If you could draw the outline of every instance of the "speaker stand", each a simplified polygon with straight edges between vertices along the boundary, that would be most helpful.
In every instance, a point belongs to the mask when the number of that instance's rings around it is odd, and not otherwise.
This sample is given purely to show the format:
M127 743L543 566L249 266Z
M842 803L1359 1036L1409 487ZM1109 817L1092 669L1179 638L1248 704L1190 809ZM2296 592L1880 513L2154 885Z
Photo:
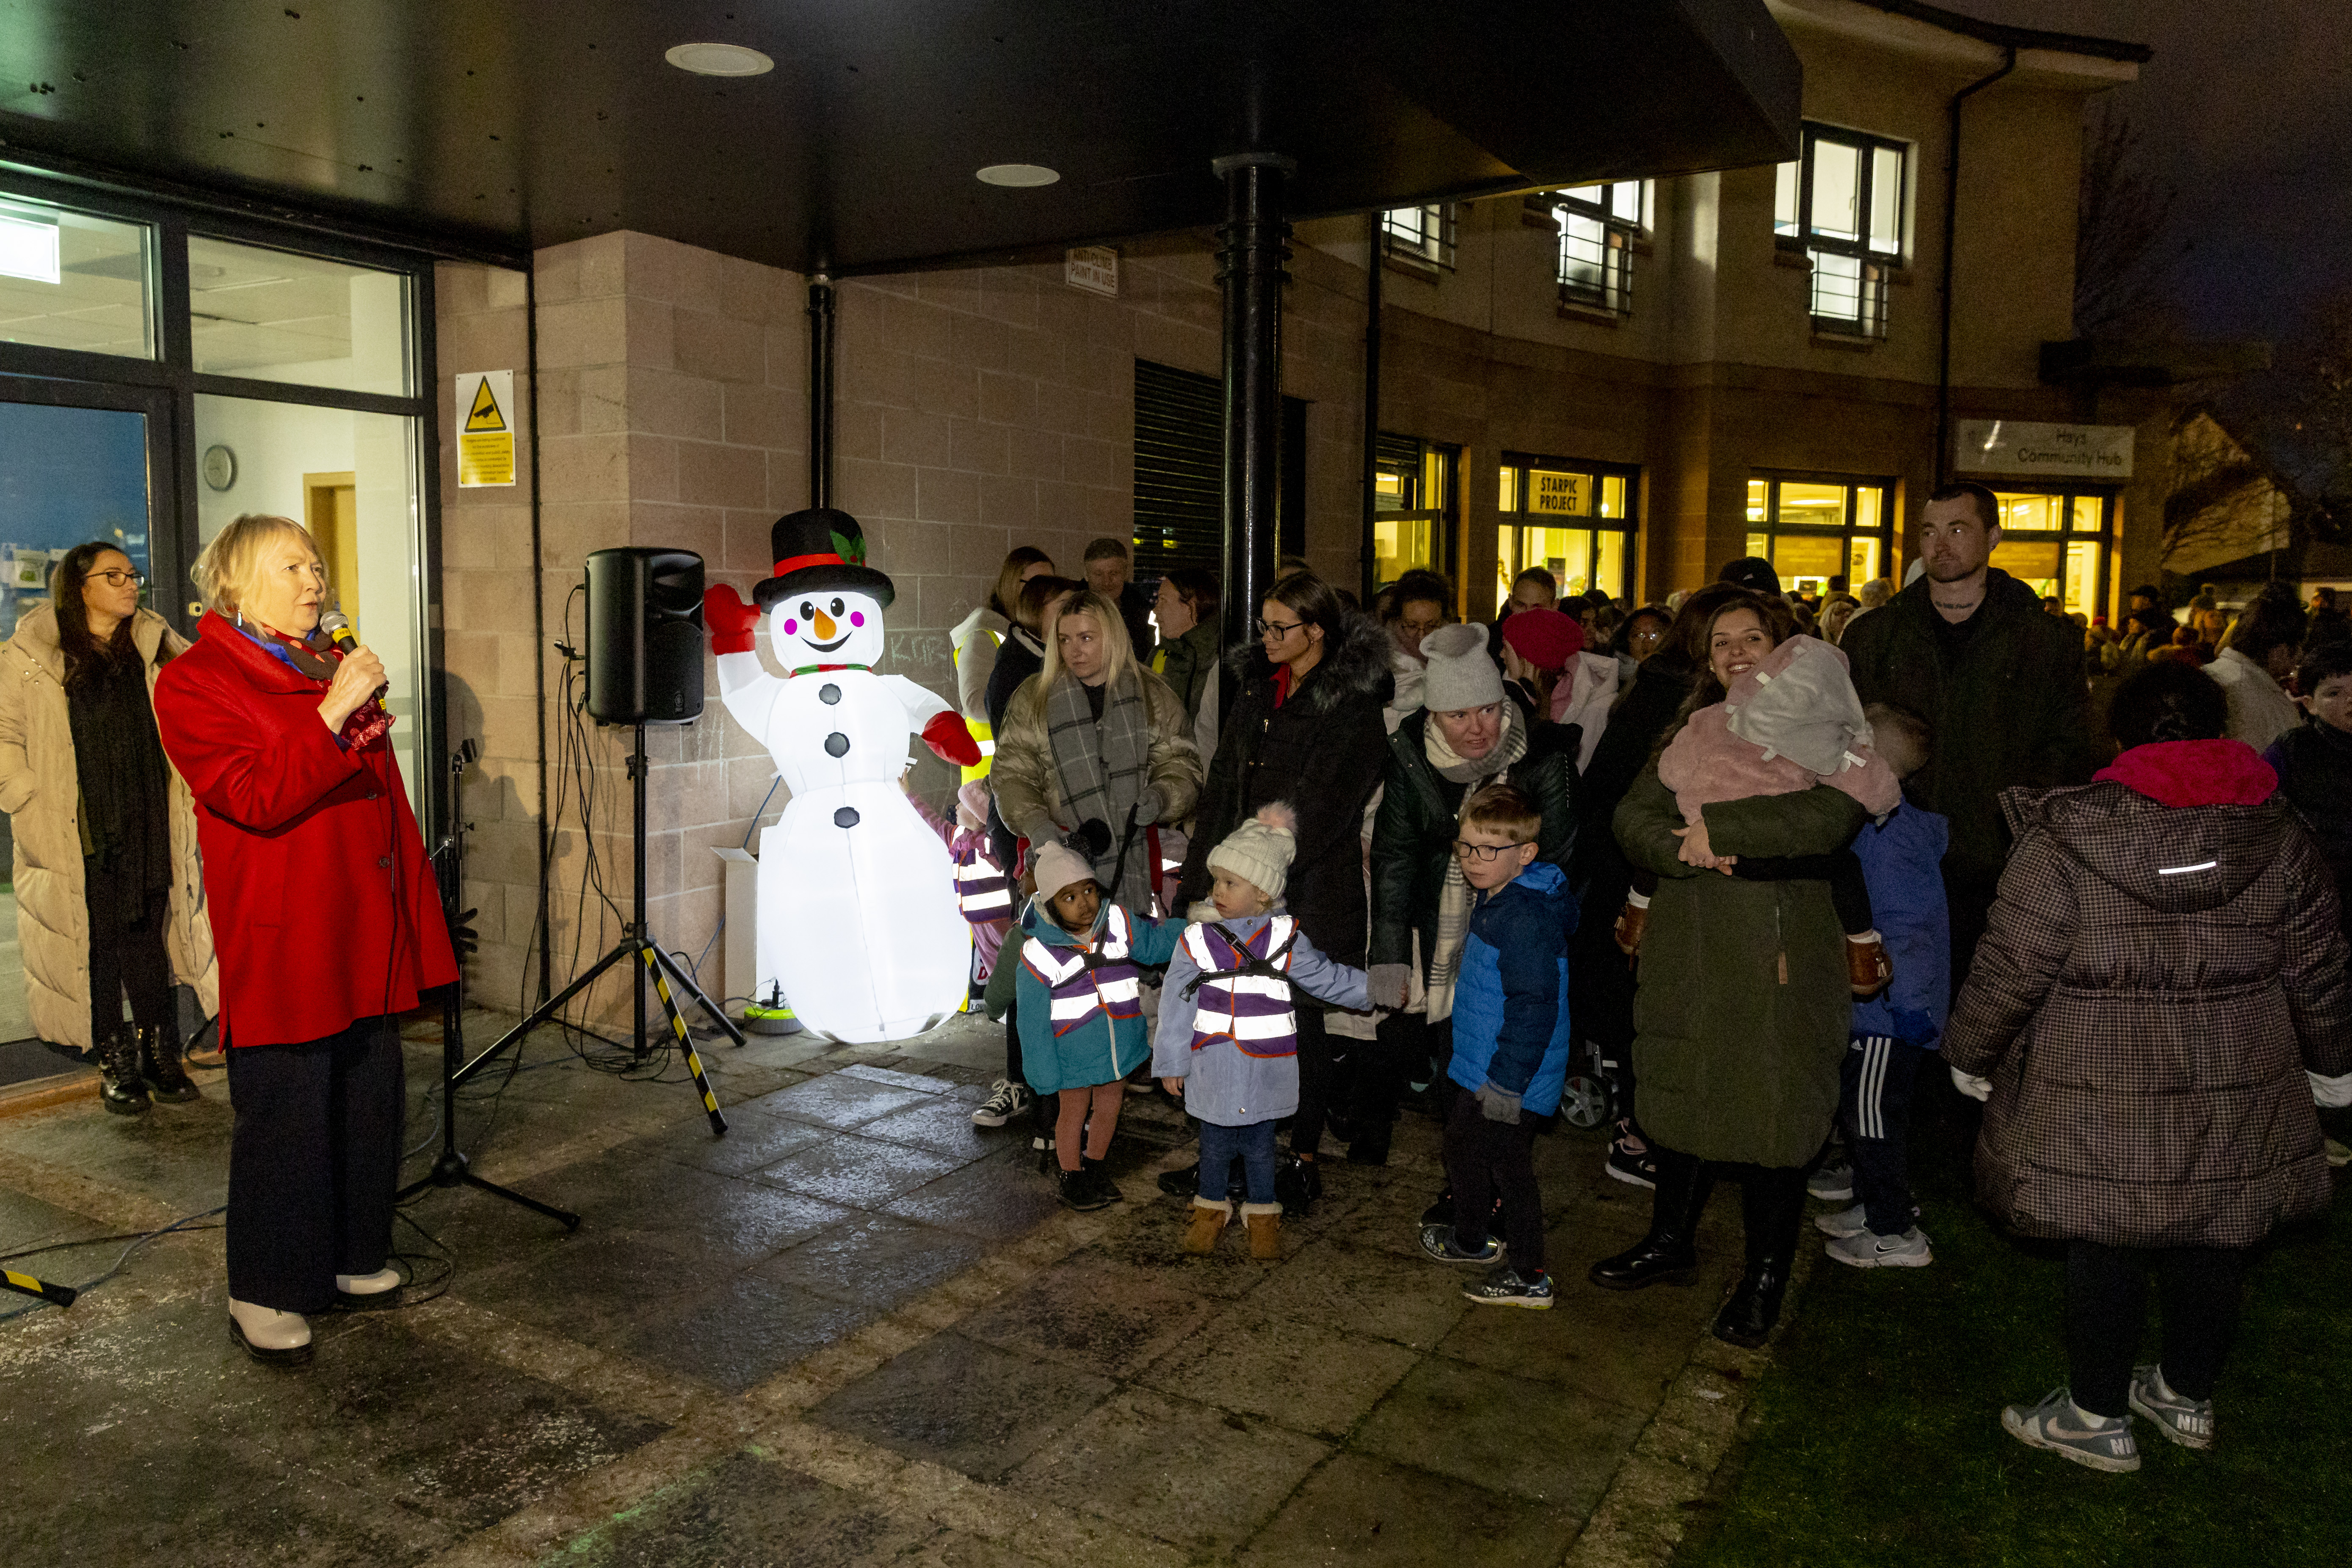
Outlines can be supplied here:
M646 1018L646 985L650 976L715 1136L725 1134L728 1125L719 1109L672 986L701 1008L739 1047L746 1043L744 1035L650 934L646 906L646 835L648 768L645 749L646 723L641 720L635 725L635 749L627 763L633 785L635 881L632 921L621 940L588 970L446 1080L452 1089L477 1075L488 1063L541 1025L557 1018L565 1005L619 961L635 959L635 1052L641 1060L650 1052Z

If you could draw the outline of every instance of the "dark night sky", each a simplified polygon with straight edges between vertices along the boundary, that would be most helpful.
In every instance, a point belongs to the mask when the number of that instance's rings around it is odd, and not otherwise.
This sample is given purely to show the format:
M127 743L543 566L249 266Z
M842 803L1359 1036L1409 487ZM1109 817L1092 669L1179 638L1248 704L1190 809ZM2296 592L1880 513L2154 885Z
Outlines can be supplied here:
M1992 21L2143 42L2157 51L2137 83L2111 94L2142 133L2142 168L2178 187L2174 230L2193 246L2173 274L2173 290L2188 328L2202 335L2286 340L2312 302L2352 286L2352 6L2340 0L2263 0L2260 3L2216 4L2214 0L1942 0L1952 8Z

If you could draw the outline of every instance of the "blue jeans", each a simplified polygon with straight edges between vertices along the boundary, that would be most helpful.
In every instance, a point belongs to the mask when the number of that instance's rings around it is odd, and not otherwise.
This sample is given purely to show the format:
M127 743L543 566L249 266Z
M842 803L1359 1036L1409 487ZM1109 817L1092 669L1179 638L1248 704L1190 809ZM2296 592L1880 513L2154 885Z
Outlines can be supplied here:
M1199 1195L1212 1203L1223 1204L1229 1192L1232 1163L1237 1158L1243 1162L1247 1202L1255 1205L1276 1202L1275 1185L1276 1122L1270 1121L1233 1127L1201 1121Z

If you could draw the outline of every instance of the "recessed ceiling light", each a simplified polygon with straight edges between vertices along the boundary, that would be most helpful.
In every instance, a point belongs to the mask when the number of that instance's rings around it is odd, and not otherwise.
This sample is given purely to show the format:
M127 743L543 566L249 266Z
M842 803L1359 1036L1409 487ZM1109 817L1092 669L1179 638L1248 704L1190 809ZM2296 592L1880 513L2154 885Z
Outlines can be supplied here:
M666 50L665 58L670 65L690 73L714 77L734 78L758 76L772 70L774 63L771 57L747 47L718 42L694 42L677 46Z
M976 172L976 178L982 183L1003 187L1022 188L1040 187L1057 183L1061 176L1057 171L1040 165L1025 163L1005 163L982 167Z

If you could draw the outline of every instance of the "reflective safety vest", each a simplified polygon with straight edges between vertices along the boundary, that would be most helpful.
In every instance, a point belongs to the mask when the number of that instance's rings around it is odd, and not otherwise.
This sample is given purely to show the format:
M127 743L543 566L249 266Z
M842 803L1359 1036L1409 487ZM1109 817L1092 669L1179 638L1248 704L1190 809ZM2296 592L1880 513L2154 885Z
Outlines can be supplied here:
M1113 1020L1141 1017L1139 973L1129 957L1129 930L1125 910L1115 904L1107 909L1103 931L1092 950L1052 946L1033 936L1024 944L1023 960L1050 992L1050 1026L1056 1036L1068 1034L1099 1012Z
M1286 915L1274 917L1252 937L1239 940L1219 923L1199 922L1189 928L1181 940L1186 952L1201 973L1186 988L1197 1005L1192 1050L1198 1051L1221 1039L1230 1039L1246 1055L1264 1058L1295 1056L1297 1037L1289 973L1297 921Z
M965 919L973 925L984 925L1011 917L1013 900L1009 879L986 853L982 835L974 834L971 842L954 857L959 907Z

